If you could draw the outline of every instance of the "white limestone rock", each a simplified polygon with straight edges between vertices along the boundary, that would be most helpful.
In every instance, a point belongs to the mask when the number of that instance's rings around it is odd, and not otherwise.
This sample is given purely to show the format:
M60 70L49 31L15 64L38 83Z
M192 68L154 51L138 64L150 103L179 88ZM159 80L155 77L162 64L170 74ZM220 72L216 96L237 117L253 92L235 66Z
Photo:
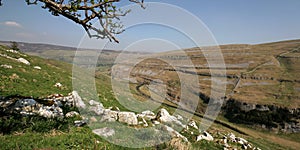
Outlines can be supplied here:
M58 88L61 88L62 86L62 84L60 83L56 83L54 86Z
M131 112L119 112L118 115L119 118L118 119L119 122L126 123L129 125L136 125L138 124L137 115L136 117L135 113Z
M198 127L195 121L191 121L191 123L190 121L188 125L196 129L198 129Z
M0 67L7 69L12 69L14 67L10 66L12 65L2 64Z
M156 117L156 119L162 122L163 123L173 123L180 126L184 128L186 128L186 126L181 123L175 116L170 115L168 111L166 109L162 108L158 113Z
M72 93L73 97L76 107L84 109L85 107L86 109L86 107L85 103L84 103L79 95L76 91L73 91Z
M72 112L68 112L65 116L65 117L70 118L77 116L79 116L79 113L75 111L70 111Z
M23 58L18 58L17 61L23 63L27 65L30 65L30 62L27 60Z
M102 117L100 121L102 122L106 121L111 122L117 121L118 119L118 112L117 111L113 111L109 109L103 109Z
M197 141L204 140L208 141L212 141L215 139L211 136L212 135L207 132L205 131L204 130L203 134L202 134L197 137Z
M41 70L41 67L38 66L34 66L34 69Z

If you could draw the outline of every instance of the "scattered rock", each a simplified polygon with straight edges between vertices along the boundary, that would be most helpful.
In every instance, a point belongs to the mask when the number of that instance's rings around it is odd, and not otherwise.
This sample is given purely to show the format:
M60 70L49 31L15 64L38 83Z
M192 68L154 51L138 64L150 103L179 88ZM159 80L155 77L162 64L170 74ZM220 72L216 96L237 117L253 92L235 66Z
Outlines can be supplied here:
M23 58L18 58L17 61L23 63L27 65L30 65L30 62L27 60Z
M7 69L11 69L14 68L10 65L2 64L0 67Z
M62 118L64 116L63 111L60 107L56 107L53 105L51 106L44 106L40 107L39 111L38 112L39 115L42 116L46 118Z
M19 54L19 52L15 50L11 49L5 51L9 52L14 53L16 54Z
M154 119L153 124L158 125L160 124L160 122L155 120Z
M242 138L238 137L237 136L235 140L238 141L236 142L242 145L249 143L248 142L248 141Z
M197 137L197 141L198 141L202 140L213 141L214 139L208 132L204 131L203 134L202 134Z
M83 120L76 120L75 122L74 120L74 125L77 127L81 127L87 124L87 122Z
M198 129L198 127L195 121L191 121L191 123L190 121L188 125L196 129Z
M105 109L102 104L96 106L90 107L90 111L93 112L98 115L103 115L105 111L109 111Z
M15 73L14 73L10 76L8 77L11 79L19 79L20 77Z
M62 86L62 84L60 83L56 83L54 86L58 88L61 88Z
M68 112L65 116L65 117L70 118L77 116L79 116L79 113L75 111L70 111L72 112Z
M34 66L34 69L42 70L40 69L42 68L38 66Z
M142 117L142 121L144 125L142 126L147 127L149 126L145 119L143 118Z
M117 121L118 119L118 112L117 111L113 111L109 109L104 109L103 112L102 117L100 121L102 122L106 121L111 122Z
M152 120L156 118L155 112L154 114L152 111L148 110L144 111L142 113L137 115L137 117L142 118L148 120Z
M82 109L86 108L86 107L85 103L84 103L79 95L76 91L73 91L72 93L73 97L76 107L80 108L84 108Z
M97 134L97 135L105 137L113 136L115 133L114 129L109 128L107 127L103 127L105 128L95 129L94 128L93 133Z
M163 123L175 123L175 124L180 126L184 128L186 128L186 126L181 123L175 116L170 115L168 111L166 109L162 108L158 113L156 116L156 119L162 122Z
M183 117L180 115L175 115L175 117L179 120L183 121Z
M227 136L231 142L236 142L236 137L233 133L229 133Z
M127 123L129 125L136 125L138 124L137 115L136 117L135 113L131 112L119 112L118 115L119 118L118 121L123 123Z

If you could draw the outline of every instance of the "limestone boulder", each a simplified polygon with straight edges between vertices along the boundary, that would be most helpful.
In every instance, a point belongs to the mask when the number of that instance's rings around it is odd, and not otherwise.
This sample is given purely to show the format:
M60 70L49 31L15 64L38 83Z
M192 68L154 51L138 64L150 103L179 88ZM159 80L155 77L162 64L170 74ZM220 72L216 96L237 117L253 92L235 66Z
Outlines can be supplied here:
M23 58L18 58L17 61L23 63L27 65L30 65L30 62L27 60Z
M136 114L132 112L119 112L118 115L119 119L117 120L120 122L125 123L129 125L138 125L138 122Z
M209 141L213 141L214 139L211 134L207 133L209 132L204 131L203 134L202 134L198 136L197 137L197 141L204 140Z

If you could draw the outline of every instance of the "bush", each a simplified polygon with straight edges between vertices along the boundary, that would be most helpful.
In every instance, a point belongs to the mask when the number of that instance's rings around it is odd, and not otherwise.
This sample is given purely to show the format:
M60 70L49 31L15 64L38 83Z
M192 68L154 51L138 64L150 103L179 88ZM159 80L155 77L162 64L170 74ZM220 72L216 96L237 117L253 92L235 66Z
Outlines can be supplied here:
M11 41L11 43L10 48L14 50L19 51L20 49L18 47L18 43L14 41Z
M76 118L56 118L50 119L38 116L25 116L14 114L14 115L3 117L1 117L0 122L0 133L5 134L10 134L14 132L21 132L25 131L32 132L47 132L51 130L56 129L54 130L68 131L73 124L73 123Z

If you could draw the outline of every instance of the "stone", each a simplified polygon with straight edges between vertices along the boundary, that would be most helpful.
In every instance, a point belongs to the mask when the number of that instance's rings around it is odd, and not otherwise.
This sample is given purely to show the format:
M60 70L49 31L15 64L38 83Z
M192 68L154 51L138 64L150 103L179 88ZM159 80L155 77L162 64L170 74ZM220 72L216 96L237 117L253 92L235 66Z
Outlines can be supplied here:
M33 99L21 99L23 100L19 100L15 103L15 107L19 107L22 108L23 107L35 105L37 102Z
M154 119L153 124L158 125L160 124L160 122L155 120Z
M172 128L166 125L163 125L163 130L164 128L167 132L168 130L168 132L172 137L173 138L181 138L183 141L188 142L188 139Z
M155 112L154 114L152 111L148 110L145 111L141 112L141 114L138 114L137 117L139 118L143 118L147 120L152 120L156 118Z
M9 52L14 53L16 54L19 54L19 52L15 50L11 49L5 51Z
M98 115L103 115L106 110L107 110L109 109L104 109L103 105L98 105L96 106L90 107L90 111L91 111Z
M135 113L131 112L119 112L118 115L119 118L118 119L119 122L126 123L129 125L138 125L137 115L136 117Z
M2 64L0 67L7 69L11 69L14 68L10 65Z
M34 66L34 69L42 70L40 69L42 68L38 66Z
M236 140L236 136L232 133L230 133L226 136L228 137L230 141L235 142L236 142L235 138Z
M237 142L238 143L242 145L244 145L248 143L248 141L242 138L238 137L235 138L235 139Z
M113 111L109 109L104 109L102 115L102 117L100 121L102 122L106 121L111 122L117 121L118 119L118 112L117 111Z
M76 107L84 109L85 107L86 109L86 107L85 103L84 103L79 95L76 91L73 91L72 94L75 104Z
M72 112L68 112L65 116L65 117L70 118L77 116L79 116L79 113L75 111L70 111Z
M145 110L147 111L144 111L140 114L146 115L155 116L155 113L149 110Z
M113 136L115 134L115 130L111 128L105 127L104 128L96 129L95 128L92 132L100 136L105 137Z
M81 127L87 124L88 123L84 120L76 120L75 122L74 120L74 125L77 127Z
M204 131L203 134L202 134L198 136L197 137L197 141L204 140L211 141L215 140L214 139L208 132Z
M62 84L60 83L56 83L54 86L58 88L61 88L62 86Z
M56 107L53 105L51 106L44 106L40 107L39 111L38 112L39 115L44 117L47 118L63 117L64 116L63 113L62 109L60 107Z
M98 102L94 100L90 100L89 103L89 105L93 106L102 105L102 107L103 107L102 103Z
M195 121L191 121L191 123L190 121L188 125L196 129L198 129L198 127Z
M142 118L142 122L144 125L142 126L147 127L149 126L147 122L144 118Z
M17 61L23 63L27 65L30 65L30 62L27 60L23 58L18 58Z
M168 111L166 109L162 108L158 113L156 117L156 119L162 122L163 123L173 123L178 125L184 128L186 128L186 126L181 123L175 116L170 115Z
M180 115L176 115L175 117L179 120L183 121L183 117Z
M166 109L162 108L158 113L156 117L156 118L162 122L172 122L175 117L173 118Z

